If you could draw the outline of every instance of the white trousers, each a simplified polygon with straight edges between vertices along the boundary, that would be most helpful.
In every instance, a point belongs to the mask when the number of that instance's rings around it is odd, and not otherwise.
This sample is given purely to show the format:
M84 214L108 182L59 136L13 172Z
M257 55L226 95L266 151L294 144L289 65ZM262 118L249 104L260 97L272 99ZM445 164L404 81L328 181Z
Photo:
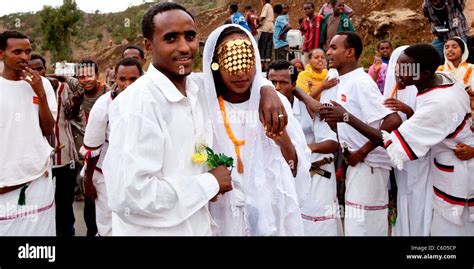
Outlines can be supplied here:
M392 233L393 236L429 236L432 217L433 205L433 187L428 175L430 171L419 171L422 167L420 162L418 167L412 171L395 171L395 175L398 187L397 202L397 221L393 228ZM412 175L408 173L417 173L416 180L410 188L410 191L408 188L404 189L403 187Z
M330 179L316 174L312 177L309 193L301 208L304 228L304 232L306 236L343 236L342 225L337 197L335 170L333 164L326 164L320 168L332 173Z
M381 168L372 168L364 163L360 163L353 167L347 168L346 180L345 207L344 232L346 236L388 236L388 198L389 170Z
M433 219L431 225L431 235L434 236L474 236L474 222L469 222L469 206L465 205L461 219L464 225L458 225L450 222L435 210L434 209L433 215Z
M94 171L93 178L93 182L97 192L97 197L95 201L96 217L96 222L99 236L112 236L112 212L108 205L108 200L106 187L104 178L103 174L97 171Z
M43 176L29 183L25 191L25 205L18 205L18 202L22 188L17 189L8 193L0 194L0 236L56 236L55 220L54 187L50 168Z

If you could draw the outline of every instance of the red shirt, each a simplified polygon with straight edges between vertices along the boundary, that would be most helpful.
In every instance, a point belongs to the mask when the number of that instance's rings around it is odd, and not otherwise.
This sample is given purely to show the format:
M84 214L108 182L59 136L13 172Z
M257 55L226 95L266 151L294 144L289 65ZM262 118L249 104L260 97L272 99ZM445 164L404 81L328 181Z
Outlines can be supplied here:
M305 52L309 52L314 49L319 47L319 43L320 35L321 25L323 18L324 17L317 15L319 16L316 16L311 20L308 18L305 19L301 26L302 31L304 34L305 39L304 40L302 51Z
M252 35L254 36L257 35L257 21L258 17L252 12L250 11L246 13L245 18L249 27L250 27Z

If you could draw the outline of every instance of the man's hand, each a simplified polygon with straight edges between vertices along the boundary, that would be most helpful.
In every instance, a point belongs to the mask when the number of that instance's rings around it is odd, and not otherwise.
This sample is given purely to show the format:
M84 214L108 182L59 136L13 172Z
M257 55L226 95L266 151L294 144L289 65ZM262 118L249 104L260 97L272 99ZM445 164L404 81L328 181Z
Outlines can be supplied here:
M336 102L335 101L331 101L332 105L324 104L322 106L320 110L320 114L321 120L325 121L329 124L340 122L348 122L349 120L349 114L346 109Z
M94 185L91 177L86 175L84 178L84 196L89 198L95 201L97 197L97 193L96 189Z
M358 151L350 152L347 158L346 159L346 164L353 167L364 160L366 156L365 154L360 151L362 150L356 150Z
M260 120L264 126L265 131L270 133L271 135L275 137L283 134L283 131L286 126L288 122L288 117L285 109L276 91L272 87L264 86L261 89L261 95L259 109L259 114Z
M463 161L470 160L468 159L474 158L474 147L469 146L461 143L461 144L456 145L456 149L454 149L454 152L457 158Z
M218 181L219 187L219 192L210 200L214 202L217 201L217 196L224 193L232 190L231 173L225 166L222 165L209 171L216 179Z
M466 88L466 92L468 93L470 97L474 97L474 91L471 86L470 86Z
M19 78L30 84L33 89L35 93L39 98L46 97L45 91L44 90L42 81L41 77L38 72L28 67L26 67L23 71L22 69L22 74Z
M323 91L326 90L330 89L335 86L339 83L339 80L336 78L335 78L328 80L328 78L326 78L321 84L321 86L320 86Z
M281 146L281 145L289 142L290 144L291 142L291 140L286 130L283 130L282 134L277 136L272 136L271 133L267 132L266 135L271 139L279 146Z
M399 111L407 115L408 118L410 118L414 113L413 109L409 106L406 104L395 98L389 98L384 101L384 106L392 110L397 112Z

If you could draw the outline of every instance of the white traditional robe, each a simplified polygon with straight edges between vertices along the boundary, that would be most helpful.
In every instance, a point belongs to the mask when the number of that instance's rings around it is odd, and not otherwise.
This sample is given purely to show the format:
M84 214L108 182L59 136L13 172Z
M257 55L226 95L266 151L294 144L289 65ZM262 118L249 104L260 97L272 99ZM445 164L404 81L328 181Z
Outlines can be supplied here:
M410 162L406 162L402 170L394 169L395 178L398 190L397 195L397 219L392 231L392 235L397 236L428 236L430 232L431 221L432 217L432 201L433 197L432 188L432 184L429 176L430 164L429 155ZM395 78L395 66L398 60L399 56L408 46L402 46L393 51L388 67L385 88L384 97L387 98L393 97L406 104L416 111L416 98L418 91L415 86L408 86L402 90L395 90L396 81ZM398 112L403 121L407 120L406 113Z
M211 225L212 221L208 208L208 201L218 193L219 185L214 176L208 173L205 165L193 163L191 158L195 151L196 144L204 142L212 148L212 139L211 124L202 105L203 92L189 77L186 82L186 92L187 96L183 96L170 80L151 64L148 72L131 85L113 101L109 108L110 131L109 147L103 163L103 168L110 208L112 212L112 227L113 235L211 235Z
M347 169L346 178L344 233L349 236L355 235L359 236L363 235L388 236L388 193L390 161L383 147L378 147L369 153L363 162ZM361 67L339 77L339 83L336 87L337 91L336 101L357 118L375 128L379 128L384 118L393 112L383 106L384 98L373 80ZM358 150L369 140L346 123L337 123L340 147L347 145L351 152Z
M453 150L457 144L462 143L472 146L474 145L474 138L470 129L472 122L468 96L462 84L450 77L439 73L444 79L442 86L437 86L418 95L416 103L417 110L413 116L402 124L398 129L389 134L384 132L385 145L392 161L400 171L404 166L404 162L424 156L431 150L430 161L431 165L430 174L433 184L434 199L433 204L434 211L431 235L453 235L452 230L458 230L468 234L474 232L474 217L472 203L474 196L474 159L462 161L456 157ZM439 230L439 223L443 223L443 228ZM442 217L446 220L438 220ZM464 221L468 218L469 222Z
M11 81L0 76L0 187L13 186L27 183L27 186L0 195L0 236L52 236L56 235L55 226L54 189L52 180L51 165L52 161L50 157L52 149L41 130L38 110L39 110L37 97L30 85L24 81ZM57 109L57 105L53 88L47 79L41 78L46 95L48 104L54 119ZM24 188L25 197L25 205L18 205L20 194Z
M338 201L337 197L336 176L334 163L323 165L319 168L331 173L330 178L324 177L318 174L312 176L309 192L301 208L305 235L310 236L338 236L343 235ZM313 122L304 104L296 98L293 103L293 114L300 124L304 132L307 144L319 143L331 140L337 142L337 137L335 132L331 129L327 123L320 120L319 114ZM333 154L329 154L311 153L311 162L319 161L325 158L334 158ZM323 102L327 101L325 97L327 92L323 92L320 97Z
M97 197L95 201L97 230L100 236L108 236L112 235L112 213L108 205L108 201L104 177L103 175L102 168L103 161L106 155L109 142L110 129L109 124L109 107L116 95L115 91L111 91L98 98L90 112L83 142L84 144L81 148L81 154L86 157L86 168L88 159L99 156L92 180L97 192Z

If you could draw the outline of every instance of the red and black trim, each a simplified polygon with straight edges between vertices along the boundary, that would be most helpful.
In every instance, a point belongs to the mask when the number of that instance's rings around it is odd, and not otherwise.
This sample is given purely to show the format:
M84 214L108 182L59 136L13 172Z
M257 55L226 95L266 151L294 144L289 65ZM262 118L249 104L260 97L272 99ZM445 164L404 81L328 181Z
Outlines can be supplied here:
M455 84L453 83L451 84L438 86L417 94L417 97L425 94L438 89L443 89L451 87Z
M418 159L417 155L414 152L403 137L399 132L398 130L394 130L393 132L396 136L400 142L400 143L405 151L410 160L414 160Z
M472 114L471 113L467 113L464 118L460 125L456 128L454 132L447 136L448 139L452 139L456 137L465 127L467 123L467 122L472 116Z
M469 207L474 206L474 198L467 199L463 198L456 197L448 194L444 192L433 186L434 194L448 203L450 204L464 206L467 202Z
M93 151L97 150L103 146L101 145L100 145L96 147L90 147L84 144L83 146L85 150L86 149L88 151Z
M384 145L384 148L387 149L393 142L391 139L389 140L387 140Z
M103 174L102 169L98 167L95 167L95 170L100 173Z
M450 173L454 172L454 166L448 165L446 165L439 163L436 159L435 157L434 162L435 166L440 170L446 172L452 172Z

